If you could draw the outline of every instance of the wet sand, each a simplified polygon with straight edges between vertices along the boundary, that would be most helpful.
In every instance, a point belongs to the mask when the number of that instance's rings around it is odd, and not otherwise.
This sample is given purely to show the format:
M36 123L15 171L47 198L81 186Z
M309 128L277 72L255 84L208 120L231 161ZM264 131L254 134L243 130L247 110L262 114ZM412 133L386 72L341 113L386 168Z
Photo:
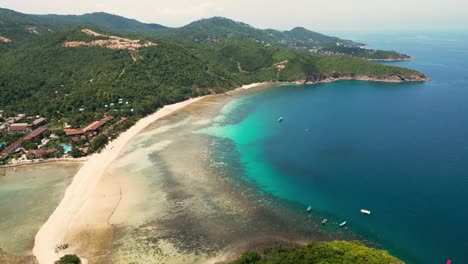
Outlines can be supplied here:
M75 176L72 183L67 189L63 198L59 205L39 231L36 236L33 252L40 263L52 263L58 259L64 253L57 251L57 246L63 244L64 239L71 229L77 226L87 225L89 222L80 222L81 215L89 215L91 224L98 223L98 225L106 224L108 221L102 222L100 215L106 208L96 208L100 213L93 215L82 212L86 207L94 208L99 205L93 199L99 199L102 197L96 197L96 188L101 183L101 179L106 173L107 166L115 160L131 138L138 134L140 131L153 122L200 99L200 97L171 105L166 106L157 112L142 119L112 142L100 153L92 155ZM101 199L108 200L112 205L115 194L111 193L106 195ZM107 214L104 218L109 218L109 212ZM115 184L111 181L111 185Z

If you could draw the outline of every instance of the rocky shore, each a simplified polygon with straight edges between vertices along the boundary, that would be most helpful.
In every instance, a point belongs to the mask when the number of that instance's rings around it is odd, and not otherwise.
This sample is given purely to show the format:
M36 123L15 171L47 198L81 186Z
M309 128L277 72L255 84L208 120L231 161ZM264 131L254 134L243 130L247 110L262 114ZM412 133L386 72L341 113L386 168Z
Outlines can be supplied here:
M381 76L363 75L359 75L352 73L345 73L335 72L332 75L316 74L311 75L304 79L300 80L295 83L300 84L307 84L328 83L336 81L345 80L375 81L382 82L400 83L403 82L421 82L430 81L430 78L428 78L423 74L402 75L396 74L385 75Z

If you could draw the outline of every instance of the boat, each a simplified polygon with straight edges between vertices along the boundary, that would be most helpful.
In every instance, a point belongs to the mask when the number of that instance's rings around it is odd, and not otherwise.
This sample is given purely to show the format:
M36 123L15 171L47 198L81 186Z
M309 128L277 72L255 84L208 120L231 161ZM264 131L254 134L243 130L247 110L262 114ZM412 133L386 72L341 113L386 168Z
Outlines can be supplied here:
M347 221L345 221L341 223L340 222L339 226L342 227L346 225L347 223Z
M310 206L307 207L307 212L310 212L312 209L312 207Z
M371 213L371 211L365 209L361 209L360 212L363 214L370 215Z
M322 225L326 224L328 220L326 218L322 220Z
M282 122L284 118L283 117L279 117L277 121L280 122Z

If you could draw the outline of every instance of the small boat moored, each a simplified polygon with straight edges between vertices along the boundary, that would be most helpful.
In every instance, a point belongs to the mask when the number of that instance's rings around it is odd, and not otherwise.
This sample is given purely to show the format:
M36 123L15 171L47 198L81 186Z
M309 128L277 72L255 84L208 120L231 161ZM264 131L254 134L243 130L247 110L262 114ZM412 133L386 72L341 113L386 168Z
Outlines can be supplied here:
M311 212L312 208L311 206L308 206L306 210L307 212Z
M365 209L361 209L360 212L363 214L370 215L371 213L371 211Z
M283 117L279 117L277 121L281 123L284 119Z
M347 221L345 221L341 223L340 222L339 226L342 227L346 225L347 223Z
M322 223L323 226L325 224L329 221L326 219L327 218L323 219L321 223Z

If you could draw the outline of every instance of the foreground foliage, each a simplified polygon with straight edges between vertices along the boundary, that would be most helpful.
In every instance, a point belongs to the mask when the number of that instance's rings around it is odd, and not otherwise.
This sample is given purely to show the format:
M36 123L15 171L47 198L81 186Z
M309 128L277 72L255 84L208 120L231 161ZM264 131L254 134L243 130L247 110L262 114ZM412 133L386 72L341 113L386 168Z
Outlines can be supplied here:
M81 261L77 255L66 255L62 257L57 261L56 260L56 264L80 264L81 262Z
M358 264L362 263L371 264L403 264L403 262L392 256L385 251L369 248L357 242L336 241L332 242L321 242L315 243L305 246L299 246L285 249L281 248L276 248L268 249L261 255L256 252L249 252L245 253L237 260L231 263L234 264L319 264Z

